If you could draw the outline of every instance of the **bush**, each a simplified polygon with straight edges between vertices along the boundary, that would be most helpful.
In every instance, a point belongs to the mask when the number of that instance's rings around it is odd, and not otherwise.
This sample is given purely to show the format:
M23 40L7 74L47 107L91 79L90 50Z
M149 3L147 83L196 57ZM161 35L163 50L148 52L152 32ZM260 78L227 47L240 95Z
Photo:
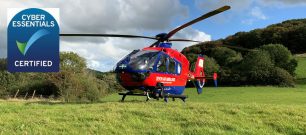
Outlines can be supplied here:
M290 62L288 62L284 68L282 69L284 69L289 73L294 76L296 75L295 71L297 66L298 66L298 61L297 60L293 58L293 59L290 60Z
M105 83L101 82L92 75L88 74L70 74L69 77L64 80L63 79L64 83L59 85L60 94L62 99L67 102L85 102L89 101L91 102L99 100L105 93L102 91L105 91L106 87L101 86L99 86L104 84Z
M7 68L7 60L3 58L0 58L0 71L5 71Z
M45 97L51 97L61 99L67 102L97 101L102 97L111 92L114 88L116 86L114 80L115 77L106 76L102 79L98 79L96 76L96 72L88 72L85 60L74 53L70 52L65 52L60 54L60 61L61 59L60 67L61 71L56 73L10 73L5 70L0 69L0 96L3 97L9 95L14 95L18 89L19 91L19 95L32 94L35 89L37 95L41 95ZM4 68L5 63L6 59L0 61L0 67ZM104 80L113 81L111 86L109 83Z
M13 86L17 85L20 83L16 83L16 77L12 74L6 71L0 71L0 97L4 97L10 94L10 90L11 92L10 87Z
M192 66L192 63L195 63L198 57L198 54L190 53L187 55L186 56L186 57Z
M293 87L294 85L294 78L285 70L281 68L277 67L276 67L272 70L270 78L271 80L270 79L271 84L272 84L284 87Z
M273 67L274 66L268 53L268 52L260 50L261 51L254 51L247 54L247 55L242 62L240 68L244 77L246 75L248 84L259 85L267 85L269 84L269 80L270 72Z
M220 67L217 63L214 58L211 58L207 56L205 56L204 66L205 74L205 75L212 76L214 72L219 72L219 69Z
M94 71L95 73L93 74L97 77L96 78L100 80L100 82L105 83L104 89L105 87L107 91L105 92L110 93L118 91L122 91L126 90L117 82L116 74L112 72L108 72L104 73L102 72ZM91 69L90 72L93 72Z
M268 52L273 63L276 67L278 67L282 68L286 70L292 75L294 75L294 72L297 65L297 61L292 58L292 55L290 51L284 46L280 44L267 44L269 45L265 45L259 48L262 50L264 50Z
M86 68L86 63L85 59L79 56L75 53L71 52L62 52L60 55L60 67L61 71L66 70L71 71L75 73L79 73L84 71Z
M242 63L241 67L243 71L245 76L247 77L246 82L247 84L260 85L269 85L288 86L294 86L294 80L292 76L285 70L279 67L276 67L272 61L270 57L270 56L269 52L263 50L259 50L259 51L250 52L245 58Z
M67 102L84 101L96 101L103 96L104 92L101 91L106 91L105 87L103 87L99 86L106 83L104 83L99 82L99 81L95 76L94 74L87 72L86 68L86 64L85 60L76 54L71 52L63 52L65 53L61 53L61 58L60 56L61 63L60 65L61 71L57 73L50 73L48 77L48 80L58 88L59 94L62 99Z

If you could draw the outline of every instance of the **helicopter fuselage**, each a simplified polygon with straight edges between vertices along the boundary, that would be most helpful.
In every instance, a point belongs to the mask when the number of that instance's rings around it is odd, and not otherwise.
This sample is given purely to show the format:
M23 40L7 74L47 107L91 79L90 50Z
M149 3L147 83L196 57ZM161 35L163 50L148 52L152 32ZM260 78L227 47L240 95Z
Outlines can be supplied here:
M117 63L116 70L118 82L125 88L128 90L140 89L145 91L152 90L156 87L158 83L162 83L164 87L164 92L171 94L182 94L185 88L188 79L189 73L189 62L185 56L176 50L172 49L168 47L148 47L141 50L135 50Z

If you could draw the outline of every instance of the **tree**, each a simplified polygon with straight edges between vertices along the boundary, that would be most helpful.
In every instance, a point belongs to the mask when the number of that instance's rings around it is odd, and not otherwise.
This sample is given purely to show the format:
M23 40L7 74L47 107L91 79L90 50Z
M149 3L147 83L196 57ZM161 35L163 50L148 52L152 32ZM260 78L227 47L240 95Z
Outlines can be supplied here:
M196 45L188 47L190 51L191 50L195 47L201 46L201 53L205 53L208 50L202 48L208 48L214 45L220 46L221 45L241 46L243 47L252 49L253 48L257 48L265 44L272 44L270 43L277 44L275 43L281 44L288 48L291 52L295 54L298 53L305 53L306 51L306 19L294 19L292 20L284 21L284 22L268 26L268 27L261 29L257 29L247 32L237 32L236 34L232 35L229 36L224 39L220 39L215 41L200 43Z
M6 71L6 59L0 59L0 96L3 97L7 95L11 95L15 94L17 90L20 90L19 94L25 95L27 93L29 94L34 92L35 89L37 95L42 95L48 97L58 98L64 101L68 102L91 101L96 101L107 94L114 91L110 91L118 87L119 84L116 84L114 75L106 75L101 78L96 78L96 72L92 70L91 72L87 69L85 59L72 52L64 52L60 54L60 72L54 73L10 73Z
M278 67L282 68L286 70L292 75L294 75L294 72L297 65L297 61L294 59L293 58L291 52L284 46L280 44L267 44L269 45L264 45L260 47L260 49L265 51L269 53L272 63L277 67Z
M110 91L107 89L111 89L107 83L103 80L98 79L95 75L94 72L87 70L86 65L85 59L72 52L64 52L60 54L61 70L60 72L56 73L50 73L48 77L49 81L53 84L58 88L60 97L65 101L67 102L82 101L96 101L104 95L105 95Z
M76 73L79 73L85 70L86 68L86 63L85 59L79 56L75 53L71 52L62 52L60 55L60 67L61 71L65 71L67 70L72 71Z
M6 58L0 58L0 71L3 71L7 69L7 62Z
M220 66L231 66L229 65L234 64L240 62L242 59L242 57L240 53L238 53L235 51L226 47L218 47L213 49L212 49L211 53L211 57L213 57L217 62Z
M256 85L257 84L263 85L267 85L269 84L270 74L274 66L271 60L269 53L265 51L261 50L259 51L255 51L249 52L245 58L243 60L240 67L242 74L247 77L247 81L251 84Z
M219 69L220 67L217 63L214 58L211 58L207 56L205 56L204 65L204 70L206 71L204 71L206 75L211 76L214 74L212 73L219 72Z
M294 85L294 78L285 70L281 68L277 67L276 67L272 69L271 73L270 80L269 80L271 84L281 86L289 87L293 87Z

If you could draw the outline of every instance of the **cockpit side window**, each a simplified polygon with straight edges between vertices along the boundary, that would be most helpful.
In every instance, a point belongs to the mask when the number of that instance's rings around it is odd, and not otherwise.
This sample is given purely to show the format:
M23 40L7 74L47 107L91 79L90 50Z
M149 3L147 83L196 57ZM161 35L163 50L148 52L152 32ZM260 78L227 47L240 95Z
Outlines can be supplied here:
M130 57L129 66L134 70L149 70L153 69L154 63L159 53L160 52L152 50L148 50L146 51L140 51L133 53L128 57Z
M168 73L170 73L175 74L176 72L176 66L175 68L176 64L175 62L172 58L168 58L169 63L168 66Z
M160 55L160 58L157 64L157 68L156 71L159 72L167 72L167 63L166 56L162 55Z

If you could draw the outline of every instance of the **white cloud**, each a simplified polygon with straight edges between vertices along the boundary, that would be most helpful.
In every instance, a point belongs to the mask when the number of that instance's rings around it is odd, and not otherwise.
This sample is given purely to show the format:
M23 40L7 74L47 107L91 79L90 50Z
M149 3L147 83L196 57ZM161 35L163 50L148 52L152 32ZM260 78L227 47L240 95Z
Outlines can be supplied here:
M286 7L300 6L304 6L306 5L306 1L304 0L258 0L257 2L262 6L270 6L279 7L277 8L281 7L283 8Z
M1 35L5 35L0 37L0 57L6 57L6 9L9 8L27 8L31 7L46 8L60 8L61 33L107 33L130 34L142 35L144 33L157 33L161 31L165 31L171 29L171 23L177 18L186 18L188 15L188 8L181 4L179 0L145 0L136 2L133 0L91 0L87 1L77 0L53 1L41 1L31 0L27 1L9 0L1 1L0 10L0 31ZM61 37L60 50L63 51L72 51L77 53L86 59L89 67L95 69L106 71L110 70L114 67L115 63L134 49L140 49L153 43L153 40L135 39L111 38L74 37ZM210 40L210 36L200 31L191 28L188 30L180 32L181 36L190 38L196 40ZM190 45L192 43L187 43L182 46L178 46L178 49L182 49L185 45Z
M118 46L123 44L127 46L131 45L131 40L123 39L117 39L111 38L107 40L106 41L106 42L97 43L91 42L73 42L61 41L61 51L70 51L78 53L79 55L87 60L88 67L94 69L96 69L102 71L108 71L112 69L116 62L117 62L123 57L129 53L129 52L135 48L131 47L130 49L125 49ZM136 47L139 48L141 47Z
M250 13L252 16L258 19L265 20L267 19L266 15L264 15L262 11L259 7L256 7L252 8L252 9Z
M204 32L200 31L196 29L190 28L186 28L182 30L176 34L173 38L178 38L189 39L199 41L211 41L211 35L207 34ZM173 42L173 48L175 48L180 51L184 48L191 45L195 44L196 43L188 42Z
M249 15L247 19L243 19L241 22L242 24L251 25L256 21L261 20L265 20L269 18L262 12L261 8L258 7L254 7L254 9L253 7L249 13Z
M105 42L98 43L92 42L65 41L61 41L61 51L72 51L77 53L81 56L85 58L89 67L95 69L102 71L107 71L112 70L116 63L122 58L133 50L136 49L141 49L150 45L153 43L152 40L135 39L113 38L107 38ZM211 41L211 36L203 32L191 28L187 28L179 32L174 38L183 38L202 41ZM180 51L185 47L194 44L189 42L173 42L173 48L174 48Z

